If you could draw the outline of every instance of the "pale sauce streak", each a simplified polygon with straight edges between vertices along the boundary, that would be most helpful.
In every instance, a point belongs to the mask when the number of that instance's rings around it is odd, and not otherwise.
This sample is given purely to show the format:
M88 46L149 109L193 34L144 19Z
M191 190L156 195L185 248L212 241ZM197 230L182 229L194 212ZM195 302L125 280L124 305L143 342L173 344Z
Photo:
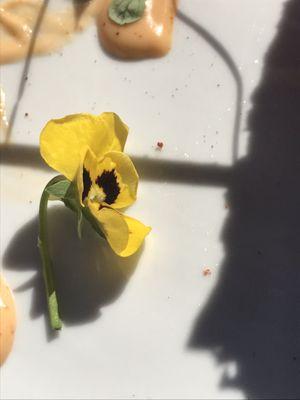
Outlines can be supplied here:
M106 51L115 56L123 58L134 58L159 57L165 55L171 48L174 17L176 13L176 0L147 0L145 13L139 21L121 26L111 21L108 16L108 7L111 0L92 0L73 7L72 6L56 9L47 9L42 17L40 26L34 42L33 54L48 54L59 49L72 39L74 33L83 31L96 19L99 35L99 40ZM34 30L43 6L43 0L8 0L0 2L0 64L10 63L25 58L28 52Z
M0 141L1 143L3 138L4 139L7 132L8 126L8 121L6 111L6 106L5 93L2 87L0 85Z
M1 37L0 46L0 64L10 63L26 57L34 29L42 7L44 2L40 0L8 0L0 4L0 33ZM41 20L41 24L35 40L33 51L34 54L48 54L59 49L69 42L75 33L83 31L86 28L94 21L94 17L99 13L100 0L94 0L85 4L80 8L66 7L58 9L47 9Z
M0 276L0 366L4 363L8 356L11 350L13 345L15 332L16 328L16 313L15 304L14 300L13 295L8 285L1 274Z

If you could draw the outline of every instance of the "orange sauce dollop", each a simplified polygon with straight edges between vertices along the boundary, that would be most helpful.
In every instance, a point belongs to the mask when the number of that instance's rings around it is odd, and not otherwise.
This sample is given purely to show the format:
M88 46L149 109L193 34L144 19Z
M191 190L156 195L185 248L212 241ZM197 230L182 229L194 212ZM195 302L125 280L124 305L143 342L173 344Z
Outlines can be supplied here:
M2 365L7 358L11 350L13 345L16 326L16 311L15 304L12 292L1 274L0 277L0 365Z
M177 6L177 1L173 0L147 0L144 14L142 18L136 22L120 26L109 19L108 10L111 0L103 0L97 23L98 24L99 38L102 45L107 52L119 58L132 59L138 59L152 57L161 57L168 53L171 47L172 43L173 24Z

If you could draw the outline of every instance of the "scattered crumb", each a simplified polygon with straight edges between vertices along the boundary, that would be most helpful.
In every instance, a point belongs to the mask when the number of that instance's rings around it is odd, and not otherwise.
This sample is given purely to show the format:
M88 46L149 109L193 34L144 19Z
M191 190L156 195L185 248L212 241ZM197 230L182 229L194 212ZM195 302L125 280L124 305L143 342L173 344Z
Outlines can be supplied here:
M217 87L220 87L220 84L217 84Z
M156 145L157 150L162 150L164 146L164 143L160 141L158 141Z
M28 117L28 113L27 112L23 115L26 117Z
M210 276L212 273L211 269L208 267L206 267L204 268L202 274L203 272L203 276Z
M186 36L187 41L189 39L191 38L188 36Z
M117 33L116 31L116 36L119 36L120 34L119 30Z

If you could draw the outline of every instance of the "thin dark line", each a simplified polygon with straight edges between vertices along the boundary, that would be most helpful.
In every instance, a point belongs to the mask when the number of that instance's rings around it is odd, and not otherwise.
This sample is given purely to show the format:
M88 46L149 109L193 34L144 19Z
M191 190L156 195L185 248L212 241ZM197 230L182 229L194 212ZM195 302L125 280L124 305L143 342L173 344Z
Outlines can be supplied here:
M39 12L36 23L33 30L29 46L24 65L19 85L17 97L16 101L13 107L11 115L9 120L9 124L5 141L6 144L10 141L14 124L18 110L20 102L23 96L25 90L27 79L28 74L30 69L34 48L36 41L37 36L41 26L42 21L49 3L49 0L44 0Z
M235 62L229 53L221 43L210 32L184 13L178 9L177 17L193 29L205 40L210 44L213 48L222 58L225 63L228 67L234 78L236 85L236 111L235 115L233 136L232 151L232 161L235 162L238 157L239 141L239 137L241 118L242 105L243 85L241 76Z

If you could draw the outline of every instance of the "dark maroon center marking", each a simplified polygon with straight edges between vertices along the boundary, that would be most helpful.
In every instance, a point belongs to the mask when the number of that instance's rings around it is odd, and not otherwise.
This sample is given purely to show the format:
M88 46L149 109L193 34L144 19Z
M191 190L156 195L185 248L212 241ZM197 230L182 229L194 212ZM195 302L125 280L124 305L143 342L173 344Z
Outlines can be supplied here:
M83 188L82 197L82 201L83 203L86 197L87 197L91 187L92 183L89 172L83 167Z
M120 192L120 189L115 172L114 168L113 170L109 171L105 170L103 172L100 176L98 176L96 180L96 184L101 188L102 188L106 196L105 202L108 204L113 204L117 198Z

